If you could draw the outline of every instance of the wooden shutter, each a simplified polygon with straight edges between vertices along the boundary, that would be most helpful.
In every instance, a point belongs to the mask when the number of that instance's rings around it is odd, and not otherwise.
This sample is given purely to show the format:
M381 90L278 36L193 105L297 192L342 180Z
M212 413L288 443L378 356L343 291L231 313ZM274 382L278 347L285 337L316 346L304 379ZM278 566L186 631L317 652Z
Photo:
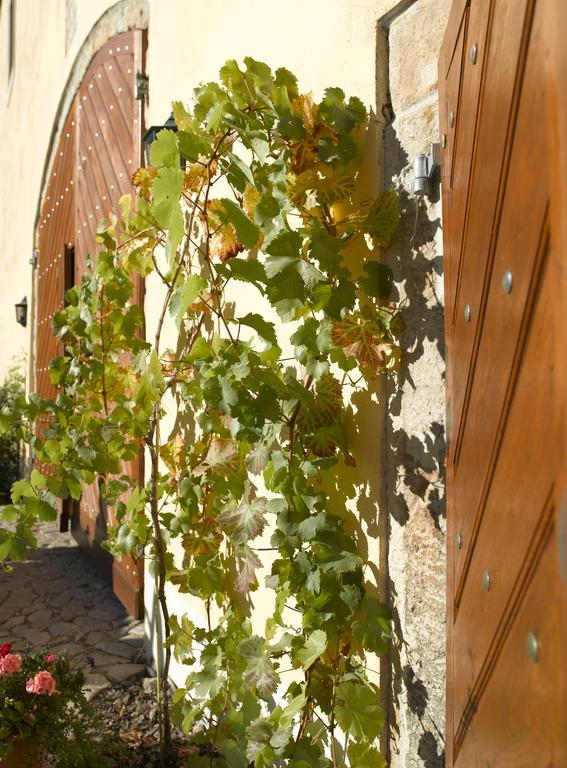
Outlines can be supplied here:
M561 766L565 764L566 715L564 670L567 656L565 605L566 585L560 581L559 532L560 479L564 463L562 414L565 403L565 365L558 376L557 340L564 334L567 322L565 296L558 288L563 264L556 238L565 211L555 212L551 180L555 170L555 147L550 144L544 119L548 105L548 44L544 31L544 8L556 0L454 0L439 64L446 303L448 390L448 540L447 761L449 766Z

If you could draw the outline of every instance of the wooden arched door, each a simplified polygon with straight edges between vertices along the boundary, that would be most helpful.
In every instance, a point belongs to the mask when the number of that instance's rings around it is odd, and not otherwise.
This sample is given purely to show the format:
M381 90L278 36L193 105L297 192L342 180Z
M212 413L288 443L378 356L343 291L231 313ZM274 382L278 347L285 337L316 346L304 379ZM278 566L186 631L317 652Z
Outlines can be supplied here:
M116 208L121 195L131 192L131 174L141 163L142 101L136 99L136 73L144 70L144 40L142 31L131 31L116 36L102 47L94 57L82 81L67 118L55 156L38 227L38 260L36 338L36 391L51 397L55 390L49 381L49 361L60 352L51 331L51 316L63 305L65 289L80 281L87 268L87 256L96 254L95 236L98 222ZM100 545L106 536L107 525L113 524L112 511L101 506L97 484L84 489L81 500L70 511L72 533L82 547L91 555L119 598L133 615L139 617L143 611L143 564L128 557L116 562ZM137 460L129 463L127 470L135 479L143 477L143 454ZM143 283L138 281L135 300L143 304Z

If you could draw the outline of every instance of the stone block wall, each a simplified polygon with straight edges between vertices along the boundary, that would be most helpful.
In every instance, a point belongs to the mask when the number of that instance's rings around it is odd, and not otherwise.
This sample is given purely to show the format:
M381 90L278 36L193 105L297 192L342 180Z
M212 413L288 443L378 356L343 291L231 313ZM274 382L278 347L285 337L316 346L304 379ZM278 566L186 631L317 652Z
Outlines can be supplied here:
M437 77L438 54L450 9L450 0L407 0L387 9L378 24L379 59L387 62L387 81L380 83L380 65L378 69L378 88L384 88L382 115L384 122L383 152L384 186L397 188L401 198L402 221L396 242L384 255L395 274L397 297L404 307L403 362L398 379L387 383L383 464L386 470L384 500L387 511L387 580L385 590L393 610L394 637L390 653L390 679L384 681L389 708L389 765L393 768L441 768L444 764L445 658L445 511L444 496L445 436L445 386L441 207L438 184L430 198L413 195L413 160L418 153L428 153L430 143L439 141Z

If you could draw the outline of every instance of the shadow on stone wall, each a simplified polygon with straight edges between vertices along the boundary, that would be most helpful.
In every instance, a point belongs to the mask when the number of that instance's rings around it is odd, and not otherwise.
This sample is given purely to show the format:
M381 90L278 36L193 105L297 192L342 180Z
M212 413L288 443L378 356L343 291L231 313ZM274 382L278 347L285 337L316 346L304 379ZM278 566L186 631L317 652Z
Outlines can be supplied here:
M444 391L429 391L424 384L424 362L438 366L437 378L444 383L444 322L442 298L437 295L436 281L442 274L442 257L436 253L436 240L441 223L433 207L407 193L411 188L412 162L401 146L393 126L389 124L384 129L385 187L394 187L399 194L402 217L396 240L383 257L393 270L397 293L393 298L401 303L405 328L401 339L402 361L398 377L389 381L386 386L385 468L386 496L391 528L393 522L404 529L416 513L429 515L437 536L444 540L445 500L445 426L439 415L439 398L444 402ZM391 650L392 705L390 715L391 742L400 739L399 711L405 706L413 715L404 726L410 740L409 755L427 768L441 768L444 764L444 700L440 702L439 687L432 695L423 677L431 677L428 670L420 674L427 659L422 656L422 647L410 647L406 639L408 626L423 619L431 621L432 616L407 615L401 620L396 580L389 576L389 595L393 618L394 639ZM401 556L418 556L421 550L411 551L409 532ZM404 615L411 599L404 595ZM411 589L409 572L405 586ZM390 552L390 558L398 556L396 552ZM444 626L438 628L444 636Z

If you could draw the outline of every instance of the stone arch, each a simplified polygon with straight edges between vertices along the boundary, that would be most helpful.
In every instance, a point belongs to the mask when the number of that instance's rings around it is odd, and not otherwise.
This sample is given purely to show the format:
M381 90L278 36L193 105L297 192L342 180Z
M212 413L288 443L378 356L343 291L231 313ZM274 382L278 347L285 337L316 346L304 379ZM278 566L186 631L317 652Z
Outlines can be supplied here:
M118 34L131 30L147 30L149 23L149 0L120 0L104 12L93 25L84 40L74 61L60 98L52 128L45 159L34 221L34 232L36 231L47 182L50 176L54 157L54 151L58 144L71 105L82 80L92 60L100 48Z

